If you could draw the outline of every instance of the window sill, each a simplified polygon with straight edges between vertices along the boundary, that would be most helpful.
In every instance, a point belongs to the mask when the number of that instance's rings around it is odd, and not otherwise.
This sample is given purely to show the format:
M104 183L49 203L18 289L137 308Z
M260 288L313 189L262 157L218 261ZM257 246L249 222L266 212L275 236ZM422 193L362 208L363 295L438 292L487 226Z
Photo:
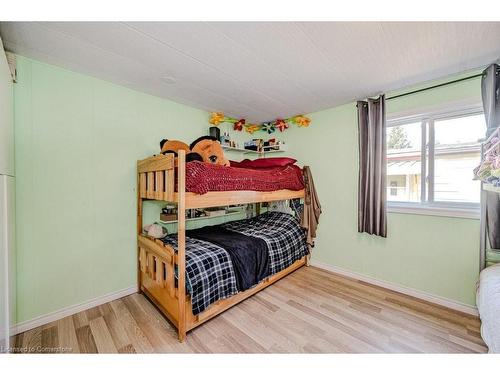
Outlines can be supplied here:
M388 202L387 209L387 213L412 214L419 215L449 217L456 218L479 219L480 217L480 210L479 205L476 207L462 207L426 205Z

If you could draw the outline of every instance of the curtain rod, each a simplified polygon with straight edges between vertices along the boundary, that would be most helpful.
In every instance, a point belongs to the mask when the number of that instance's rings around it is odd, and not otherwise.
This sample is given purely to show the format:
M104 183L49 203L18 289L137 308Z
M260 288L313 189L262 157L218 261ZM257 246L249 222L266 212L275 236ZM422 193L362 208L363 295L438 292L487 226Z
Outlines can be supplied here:
M433 89L444 86L460 82L472 79L483 76L483 73L479 73L474 75L451 81L439 84L424 88L412 91L386 98L386 101L398 98L428 90Z

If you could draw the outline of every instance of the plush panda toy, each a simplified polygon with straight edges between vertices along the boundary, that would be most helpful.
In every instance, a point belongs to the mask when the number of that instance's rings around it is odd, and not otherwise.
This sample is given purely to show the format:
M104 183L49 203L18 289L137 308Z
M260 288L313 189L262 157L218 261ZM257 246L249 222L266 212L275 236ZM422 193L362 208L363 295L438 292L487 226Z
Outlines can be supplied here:
M230 164L229 160L225 157L222 147L215 137L207 136L202 136L197 139L189 146L181 141L164 139L160 142L161 152L163 154L172 153L177 157L179 150L183 150L186 151L186 160L187 162L196 160L218 165L229 166Z

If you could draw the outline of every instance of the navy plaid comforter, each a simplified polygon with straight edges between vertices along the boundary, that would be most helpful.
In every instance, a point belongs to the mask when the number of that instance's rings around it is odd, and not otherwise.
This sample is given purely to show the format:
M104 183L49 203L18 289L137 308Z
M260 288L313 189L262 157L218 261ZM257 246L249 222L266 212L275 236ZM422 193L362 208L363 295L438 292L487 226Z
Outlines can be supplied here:
M263 240L267 243L270 257L270 275L274 274L288 267L301 258L308 254L308 249L305 239L305 235L298 220L293 216L289 214L281 212L268 212L250 219L231 222L223 224L225 228L245 235L259 238Z
M230 297L238 292L234 269L228 252L222 248L212 243L192 238L186 236L186 279L187 289L191 296L193 314L196 315L202 312L216 301ZM270 276L286 268L304 256L308 254L308 248L306 244L304 231L300 227L298 220L291 215L280 212L268 212L254 218L236 221L220 225L226 229L248 236L256 237L265 241L268 247L270 262ZM177 250L177 235L169 235L162 240Z

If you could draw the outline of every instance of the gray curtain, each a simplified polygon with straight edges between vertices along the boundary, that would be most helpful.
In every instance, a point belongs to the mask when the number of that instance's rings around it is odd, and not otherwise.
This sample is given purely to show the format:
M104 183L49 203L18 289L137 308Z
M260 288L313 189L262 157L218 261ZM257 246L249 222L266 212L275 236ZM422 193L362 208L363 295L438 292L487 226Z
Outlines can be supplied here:
M364 232L384 237L387 235L386 212L386 127L385 96L381 94L380 98L357 102L358 115L359 151L358 207L358 232Z
M500 126L500 66L497 64L493 64L484 70L481 85L483 106L487 127L486 135L489 136L496 128ZM493 192L487 192L486 199L486 221L489 241L492 248L496 249L500 249L500 194Z
M497 64L491 64L488 68L483 71L481 86L483 106L487 127L487 138L500 124L500 72L500 66Z

